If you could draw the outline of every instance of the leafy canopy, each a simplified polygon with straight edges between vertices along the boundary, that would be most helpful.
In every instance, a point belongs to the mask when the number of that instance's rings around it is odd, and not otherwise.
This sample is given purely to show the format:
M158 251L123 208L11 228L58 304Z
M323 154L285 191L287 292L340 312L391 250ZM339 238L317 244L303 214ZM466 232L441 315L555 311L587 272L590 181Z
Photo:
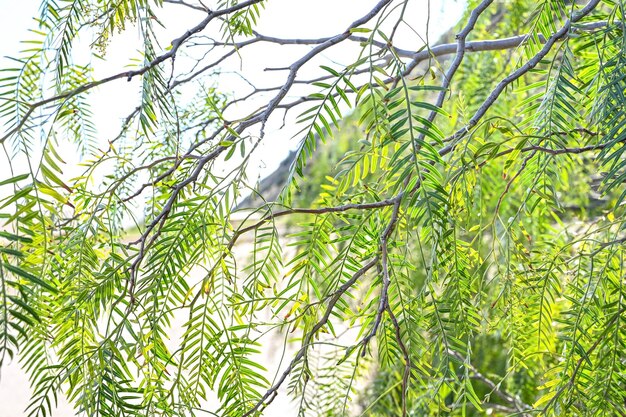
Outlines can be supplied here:
M61 394L84 416L184 416L209 414L244 417L271 413L276 396L290 396L298 414L334 416L623 415L626 408L626 324L624 183L626 176L626 46L624 3L611 0L568 1L472 0L452 36L399 46L398 33L414 25L415 0L380 0L341 33L318 39L277 39L254 30L272 0L193 2L174 0L44 0L32 36L10 67L1 69L0 112L6 130L0 139L10 173L0 179L2 228L0 232L0 362L18 358L32 385L28 416L50 416ZM277 44L298 48L299 58L282 68L282 84L228 93L215 81L225 60L246 60L245 51ZM300 145L275 197L258 188L248 168L260 143L273 141L265 126L295 111ZM90 94L127 81L137 88L135 109L124 119L116 138L104 138L96 127ZM125 30L139 31L143 48L131 65L105 78L94 78L93 71L107 56L107 44ZM175 40L163 39L160 31L166 15L184 10L196 19ZM265 363L266 346L277 339L285 341L281 363ZM80 176L67 176L67 150L75 148L82 155ZM348 43L344 63L319 64L319 56ZM92 51L89 65L77 65L75 47L87 39ZM237 105L251 98L262 104L242 114ZM259 204L246 208L239 203L251 191ZM317 69L315 79L301 73Z

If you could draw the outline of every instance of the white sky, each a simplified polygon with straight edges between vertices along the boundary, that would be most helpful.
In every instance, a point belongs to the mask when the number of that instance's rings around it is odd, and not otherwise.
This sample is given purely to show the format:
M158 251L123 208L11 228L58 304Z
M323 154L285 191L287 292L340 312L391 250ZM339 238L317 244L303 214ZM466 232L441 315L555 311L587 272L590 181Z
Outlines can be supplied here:
M256 29L263 35L282 37L316 38L341 33L350 23L370 10L377 0L269 0ZM287 75L286 71L263 71L267 67L286 66L310 50L305 46L254 45L241 51L241 58L233 56L221 66L223 72L240 71L258 87L280 86ZM116 136L121 122L138 104L139 76L129 83L122 79L101 87L92 94L91 104L94 111L99 140L103 145ZM250 166L250 178L268 175L285 158L290 150L296 148L300 138L292 136L302 127L295 125L295 118L301 109L289 113L286 128L279 131L282 121L283 112L276 112L267 129L267 136L257 151L255 160ZM20 49L20 41L29 37L28 28L35 26L32 17L38 14L40 0L0 0L0 22L4 39L0 46L0 66L13 65L4 56L17 55ZM94 77L98 79L124 70L130 59L138 57L139 41L137 29L131 28L125 32L115 36L107 50L106 61L94 61ZM205 14L175 5L165 5L164 13L159 14L167 29L162 31L163 47L203 18ZM430 5L430 38L434 39L459 19L465 2L461 0L431 0ZM357 56L359 47L351 41L330 49L306 66L300 72L303 78L313 78L320 75L319 64L350 64ZM405 16L422 38L426 38L426 25L429 0L413 0L409 5ZM223 74L218 81L219 88L225 91L250 92L250 86L233 74ZM401 26L395 45L405 49L417 49L423 44L419 37L405 26ZM269 96L262 96L256 100L240 105L227 115L234 118L243 115L267 101ZM78 174L77 164L79 159L75 151L69 147L64 154L67 163L66 178ZM75 61L82 64L88 61L88 42L84 42L75 49ZM0 178L8 177L6 160L0 154ZM179 57L176 61L177 69L185 66L185 58ZM300 96L304 90L296 88L290 94L294 97ZM216 0L204 2L211 6Z

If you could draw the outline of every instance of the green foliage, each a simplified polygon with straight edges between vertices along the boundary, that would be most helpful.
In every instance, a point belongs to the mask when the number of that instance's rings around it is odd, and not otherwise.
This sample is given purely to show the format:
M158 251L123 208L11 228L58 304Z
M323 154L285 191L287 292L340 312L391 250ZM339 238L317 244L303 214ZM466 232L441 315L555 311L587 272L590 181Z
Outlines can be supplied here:
M43 1L36 29L11 68L2 68L0 113L7 131L0 141L8 157L10 174L0 180L0 365L18 359L32 386L28 416L52 416L59 396L66 398L81 416L192 416L205 412L242 417L270 414L275 396L290 396L297 415L343 416L624 415L626 400L625 180L626 98L624 91L626 52L623 4L611 1L572 2L470 1L459 31L451 61L434 44L414 54L395 48L396 28L407 23L407 1L383 0L344 32L324 39L271 40L255 33L266 1L217 1L215 7L178 1L49 1ZM277 199L246 210L237 205L248 191L264 196L248 178L260 142L272 140L264 130L273 113L297 107L286 98L302 66L318 54L344 41L359 42L346 64L321 65L298 109L298 150ZM229 116L238 101L221 90L210 70L248 45L265 42L314 45L288 69L285 84L272 90L264 105L239 118ZM139 79L135 110L123 121L117 138L101 138L91 110L91 91L112 81ZM93 80L93 68L113 36L131 27L140 34L140 51L129 67L107 79ZM169 43L159 34L169 7L186 7L203 20ZM74 46L91 35L93 63L74 63ZM81 154L81 172L68 165L68 148ZM278 364L267 360L269 345L281 344ZM214 61L206 58L219 47L230 48ZM182 57L196 59L190 68L180 69ZM214 23L219 39L204 37ZM507 46L492 46L502 33ZM203 47L205 56L194 58L194 49Z

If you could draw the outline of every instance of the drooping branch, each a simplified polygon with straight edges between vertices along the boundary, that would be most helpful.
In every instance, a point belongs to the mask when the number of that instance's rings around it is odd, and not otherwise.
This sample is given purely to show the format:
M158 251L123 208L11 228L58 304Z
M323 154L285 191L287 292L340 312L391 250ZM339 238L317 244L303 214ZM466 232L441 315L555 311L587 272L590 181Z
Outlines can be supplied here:
M121 72L80 86L34 103L30 104L25 114L17 124L4 135L0 139L0 144L17 132L19 132L33 112L39 108L77 95L97 87L119 79L126 79L129 81L134 77L142 75L164 62L175 57L177 52L184 43L194 35L205 29L211 21L221 16L230 14L263 1L264 0L248 0L230 7L209 12L206 18L177 38L171 42L171 48L166 52L158 56L153 60L141 68L134 70Z
M534 408L525 403L519 398L507 392L502 388L500 383L496 383L483 374L463 357L460 353L450 349L448 349L448 354L463 362L470 372L471 377L480 381L490 388L492 393L496 394L498 397L511 406L517 413L521 412L523 416L527 416L531 414L525 412L533 409Z
M472 128L473 128L495 102L503 90L511 83L536 66L551 50L553 45L567 34L571 27L572 22L576 22L592 11L598 4L600 0L591 0L582 10L566 22L564 26L547 40L543 48L524 65L502 80L479 108L466 127L455 133L453 142L439 150L439 154L443 156L453 151L461 138ZM368 341L375 336L383 314L388 308L388 302L389 270L386 262L387 256L387 241L398 219L398 212L402 198L398 198L389 222L387 226L381 235L380 242L383 282L376 317L372 329L362 341L364 347ZM329 308L323 318L314 326L312 331L305 338L305 342L276 384L271 387L254 407L244 417L248 416L259 408L266 400L274 395L290 373L297 362L305 355L309 340L327 321L335 301L329 304ZM498 394L509 400L517 407L527 410L528 406L500 391ZM403 393L405 392L408 378L406 370L403 379ZM418 183L411 191L410 194L416 193L422 183ZM403 394L403 413L407 413L405 406L406 401ZM399 335L399 327L395 327L398 335ZM491 388L498 388L495 384ZM473 374L483 376L476 372ZM411 363L407 361L407 367Z
M379 258L376 256L355 273L352 277L336 290L329 300L325 312L303 339L302 346L295 355L290 363L275 384L268 389L258 402L241 417L247 417L253 414L261 407L269 404L279 389L293 370L296 365L306 354L314 337L321 328L328 322L336 304L345 293L364 275L375 266L377 265Z
M509 149L506 142L476 150L476 158L469 162L461 156L459 146L469 132L478 132L481 125L489 127L485 121L493 106L506 89L518 81L540 61L550 58L558 42L573 38L578 30L588 32L606 27L609 24L599 22L579 25L576 23L600 2L591 0L580 12L571 17L566 26L544 38L539 36L539 52L526 62L522 58L521 66L507 76L500 74L484 83L478 78L479 85L487 89L496 86L463 129L448 137L447 142L427 150L428 143L425 143L421 151L432 151L413 154L414 159L423 158L412 167L411 155L404 147L408 131L396 135L389 132L401 132L412 121L411 116L432 122L435 120L435 112L425 119L413 112L408 105L410 99L408 79L416 65L437 57L455 55L448 63L451 64L444 77L443 90L448 90L458 83L456 72L463 68L463 58L469 52L512 49L528 41L529 35L483 41L470 39L480 14L491 4L491 0L485 0L469 15L469 19L457 38L457 43L438 45L418 52L397 48L392 42L399 26L403 21L408 0L381 1L345 31L333 36L318 39L293 38L293 39L276 38L245 30L234 35L228 41L214 41L201 28L197 33L185 32L176 49L168 58L167 54L160 56L164 59L145 69L146 76L157 67L164 66L169 60L173 64L176 54L180 56L195 47L206 47L201 58L192 58L195 62L188 71L176 74L172 65L172 74L164 89L169 94L187 82L200 81L200 78L219 68L228 59L238 54L243 48L268 44L310 45L308 53L300 55L301 58L289 65L276 64L276 71L285 71L284 78L278 87L258 87L242 75L241 76L254 91L247 95L244 92L230 101L223 102L221 95L207 97L208 105L203 94L206 92L208 95L214 93L202 90L188 108L179 107L178 96L172 99L177 124L159 120L157 115L154 125L165 129L140 135L137 145L130 146L143 152L135 161L130 151L120 148L126 155L115 155L109 159L119 158L122 171L117 171L109 188L95 195L81 179L72 184L72 188L60 187L74 194L67 198L76 198L76 209L71 220L77 220L75 225L71 221L59 223L55 220L66 215L60 211L53 211L51 224L59 224L59 241L77 232L81 244L89 249L92 244L96 253L92 262L82 263L80 268L87 268L77 285L71 279L65 279L65 272L44 272L41 275L50 274L53 279L67 286L67 292L73 295L70 306L66 299L53 299L57 311L57 304L64 308L63 317L80 316L81 308L92 308L94 302L101 303L109 312L109 322L115 330L106 329L104 337L112 343L127 343L127 351L137 351L136 365L145 359L146 375L156 375L157 382L168 372L166 369L176 362L178 372L172 374L171 392L163 394L168 401L162 401L161 393L154 394L160 404L180 404L181 407L190 407L197 402L198 392L203 394L219 384L220 397L224 399L224 407L230 407L235 400L237 407L245 407L241 412L248 416L259 414L276 397L286 382L304 364L304 371L316 371L308 368L311 352L326 341L317 341L326 328L335 325L335 317L345 320L340 326L351 320L348 331L357 328L359 319L365 319L367 326L361 324L361 339L348 349L362 349L358 352L367 356L370 339L379 338L380 358L383 371L386 366L393 370L393 378L402 378L384 393L385 397L393 388L395 395L401 385L400 401L393 402L405 417L410 411L415 412L413 401L417 398L412 388L430 390L430 387L411 387L411 372L427 364L411 350L417 347L421 351L420 338L429 343L432 335L436 353L447 352L463 361L466 380L450 378L442 382L449 382L455 392L455 384L469 383L468 378L479 382L490 389L491 398L497 396L501 404L491 404L487 396L480 404L501 412L530 416L533 407L523 402L514 394L507 392L499 376L495 379L481 372L472 363L472 348L483 347L473 342L484 336L478 332L468 335L467 342L473 345L467 350L467 358L448 350L447 345L442 350L437 334L432 334L430 327L420 328L418 333L413 333L411 326L421 326L421 318L416 319L411 313L424 308L427 315L431 300L412 298L416 291L420 291L422 277L437 280L448 265L446 255L464 255L458 249L466 242L468 250L474 250L476 241L464 242L448 227L456 227L457 217L456 209L469 209L469 204L456 199L456 194L447 193L449 183L454 188L457 178L447 176L450 171L454 174L460 164L460 170L473 169L516 151L515 164L522 160L520 169L505 186L504 193L520 193L525 190L517 190L512 185L526 167L527 162L540 152L548 155L569 155L595 152L619 142L603 143L594 146L571 145L567 140L554 140L554 144L546 137L527 135L518 129L520 135L512 138L515 141L522 139L517 148ZM377 86L367 84L364 87L372 87L371 104L377 112L380 109L384 116L375 120L381 122L365 132L367 143L355 154L355 164L335 178L342 181L335 196L324 195L324 207L310 206L310 208L296 203L296 207L285 207L278 204L267 204L240 223L232 216L234 210L233 196L237 199L241 194L234 186L244 185L250 157L261 140L271 140L269 136L263 139L264 126L277 109L285 109L285 111L307 101L320 99L322 94L316 94L288 103L286 98L300 88L301 85L311 81L303 78L304 66L311 66L333 46L353 41L365 44L358 61L340 72L313 80L323 81L334 76L338 82L347 77L367 73L375 70L390 79L377 80ZM287 327L287 323L295 325L293 330L301 329L302 346L296 348L296 354L282 362L272 383L267 382L267 391L258 393L258 386L265 386L266 380L252 376L250 385L256 386L240 397L221 387L230 384L232 375L235 381L248 377L242 365L246 360L257 361L243 352L244 360L240 360L238 346L248 347L250 334L267 325L268 332ZM321 247L320 253L305 253L304 237L294 245L302 249L293 257L287 251L282 251L278 237L279 227L273 227L269 239L265 225L278 219L304 214L307 220L314 218L316 227L318 220L324 220L322 233L325 234L327 229L332 231L318 240L309 240ZM105 217L118 214L118 205L129 211L125 203L138 200L150 191L154 191L150 202L153 204L144 225L140 226L140 238L127 245L122 241L118 218L111 220ZM184 342L175 352L158 352L157 356L152 354L159 348L169 314L180 309L189 309L189 321L185 326ZM493 277L489 266L483 269L482 262L488 263L491 252L483 259L483 252L470 252L470 256L454 263L449 272L453 279L458 279L460 287L467 285L470 293L474 294L473 278L462 272L484 273L486 278ZM51 253L56 258L45 265L52 270L64 268L65 264L71 265L71 252L76 246L68 246L65 242L49 241L46 238L42 244L28 247L29 253ZM389 22L393 28L389 37L385 34L380 36L390 40L382 43L377 37L381 32L374 30L369 38L354 35L358 26L379 19L380 22L399 12L400 16L395 22ZM566 373L558 387L556 398L566 395L570 388L576 386L585 362L576 362L577 356L567 356L571 361L565 367ZM277 312L270 323L254 315L274 303L280 304L279 311L294 301L293 311L306 304L297 320L281 321ZM240 117L229 118L223 114L233 104L267 92L267 98L256 109ZM210 272L207 275L212 278L220 276L224 277L220 288L203 285L198 290L198 284L189 288L185 275L198 266ZM234 253L244 234L254 232L254 260L247 264L243 271L240 269L240 261ZM432 196L442 202L441 222L431 223L433 218L430 213L422 215L422 206L415 193L423 191L427 200ZM53 105L58 100L58 109L65 106L60 102L96 86L88 83L49 99L43 105L46 113L60 111ZM208 331L197 338L189 335L199 329L192 319L195 318L210 318L211 315L221 315L222 324L216 326L218 333ZM236 146L241 146L243 162L224 176L216 168L221 168L216 160L227 153L227 163ZM116 268L112 275L116 280L111 291L101 297L83 296L90 288L84 291L82 287L99 286L101 281L108 280L109 269ZM291 262L286 264L295 268L288 273L292 278L285 292L274 292L273 296L264 292L274 284L274 289L280 286L281 269L285 264L280 257L291 257ZM200 1L199 4L190 0L164 0L167 3L187 8L207 16L216 15ZM460 290L453 288L453 292L448 293L448 279L437 281L435 292L441 289L441 299L451 302L466 296ZM476 298L465 298L482 310L493 300L486 299L495 295L493 288L482 287ZM218 352L216 361L229 360L226 355L233 355L235 363L228 368L213 368L203 361L203 355ZM398 110L397 90L388 88L390 83L402 81L406 94L407 110ZM484 322L476 323L462 311L452 311L443 314L450 314L443 318L466 320L464 323L470 327L482 328ZM445 91L431 102L419 102L428 111L443 106L448 91ZM109 154L118 153L111 145L111 150L99 151L96 162L92 162L90 172L103 165ZM81 222L87 213L99 220L101 216L103 233ZM119 137L123 137L132 121L145 108L142 103L125 120ZM27 212L28 206L16 214L26 213L23 227L18 224L20 234L22 230L33 233L36 236L38 223L31 230L26 222L34 215ZM479 230L462 227L468 238L483 239L482 220L478 226ZM620 229L614 234L617 240L599 244L598 251L624 242ZM499 200L489 193L489 199L480 209L496 206L496 212L503 201L503 193ZM101 381L84 389L76 388L75 397L86 393L86 403L91 401L89 387L102 388ZM368 290L362 299L365 308L350 305L351 296L361 297L357 290ZM373 159L364 159L383 149L385 161L372 170L376 164ZM143 74L123 72L113 78L101 80L101 85L114 80ZM411 251L421 244L427 249L421 253L421 260L414 261ZM167 147L143 151L142 145L162 145L156 142L164 137ZM411 236L423 237L433 229L436 242L428 239L410 242ZM606 124L597 128L598 132L579 128L579 133L596 136L601 135L600 131L606 129ZM69 361L67 357L62 358L64 368L69 378L75 378L67 363L88 363ZM553 132L553 134L571 135L565 131L581 124L578 120L560 128L565 132ZM124 379L122 373L113 376L113 381L127 381L134 386L134 375ZM35 119L27 103L20 103L24 111L18 112L20 115L27 111L24 121L30 117ZM240 24L240 13L231 21L222 18L218 24ZM450 236L451 247L440 246L439 236ZM382 336L392 340L393 351L385 351ZM138 328L137 339L127 341L124 334ZM592 355L601 342L587 341L592 345L586 356ZM200 381L187 387L186 373L195 373L189 377ZM454 410L471 405L468 403L461 404L462 399L449 407ZM510 64L501 60L494 65L503 69L510 69ZM241 288L241 272L252 271ZM340 94L332 92L321 99L329 102ZM620 222L611 220L606 230L617 229ZM431 178L438 183L428 189L423 181ZM127 305L127 311L118 319L118 306ZM206 296L206 306L195 305L198 298ZM433 367L433 376L446 371L443 367ZM480 213L468 213L468 226ZM357 313L347 314L344 306L358 308ZM304 285L293 296L292 283ZM439 177L434 176L447 169L439 189ZM487 311L485 317L491 325L491 314L495 316L499 313ZM108 198L108 204L115 207L110 211L106 205L97 202ZM390 362L385 362L383 354L390 353L394 356ZM608 329L614 324L607 315L604 320ZM47 181L52 185L56 181L41 174L42 181ZM300 265L306 265L305 274L311 273L302 279ZM445 130L445 120L438 118L440 130ZM103 351L104 344L94 350L94 357ZM230 347L220 345L226 338L229 343L237 339ZM356 93L359 89L354 87L341 93ZM367 102L359 101L364 111L368 111ZM348 224L333 230L337 221ZM449 155L443 163L436 154ZM370 177L382 181L376 184L368 183ZM18 126L9 136L27 128ZM469 152L474 151L473 141L468 141ZM470 75L468 84L475 82L478 77ZM465 91L474 92L474 85L465 90L464 85L459 86ZM199 211L208 208L198 215L193 209L197 203ZM252 150L245 148L249 140L254 144ZM76 386L80 387L83 382L78 374ZM58 343L62 355L65 340ZM141 174L150 173L150 179L144 180ZM139 386L144 386L140 375L136 381ZM326 89L329 83L321 82L318 86ZM337 346L343 333L336 333ZM456 126L458 119L451 120L448 125ZM22 278L27 281L33 277L25 273ZM325 280L320 290L316 286L320 280ZM227 293L231 291L242 298L231 297ZM392 78L387 71L389 68L395 68ZM357 174L358 169L366 166L365 163L372 164ZM16 193L15 200L21 205L21 197ZM124 281L125 272L130 271L130 278ZM13 261L11 252L2 253ZM310 284L315 290L315 296L311 297ZM361 366L359 356L356 357L356 366ZM491 175L493 171L480 173L476 178L484 174ZM42 211L36 214L40 217L48 215ZM220 1L220 4L234 4L235 2ZM413 125L408 126L414 139ZM518 160L517 152L526 153ZM85 253L86 259L91 260L91 253ZM44 127L46 122L33 121ZM359 283L372 284L371 289ZM75 292L80 303L74 303ZM111 252L111 260L103 259ZM208 375L197 374L194 371L206 372ZM13 123L20 123L19 114ZM260 218L253 218L253 214L260 213ZM102 237L111 229L111 236ZM189 303L194 291L197 296ZM587 41L571 43L577 46ZM112 309L110 300L116 297ZM399 416L399 410L389 410ZM528 256L536 257L539 250ZM217 239L212 233L219 230ZM458 387L461 391L472 387ZM181 151L184 142L187 151ZM23 308L17 305L19 315ZM514 252L515 246L506 249ZM298 236L306 234L306 228ZM424 315L424 323L430 319ZM146 77L146 84L150 83L149 77ZM407 119L401 114L406 111ZM368 201L356 204L354 201ZM377 277L372 283L370 277ZM202 284L209 284L208 278ZM194 355L200 352L198 360ZM477 409L481 407L472 401ZM211 265L204 264L210 259ZM600 337L606 339L602 331ZM498 185L501 180L495 177ZM331 213L344 213L338 216ZM256 130L260 130L260 139ZM176 147L173 153L171 145ZM443 235L452 231L452 235ZM309 314L312 308L315 314ZM512 311L512 315L521 311ZM188 397L186 388L190 388ZM299 297L298 305L294 302ZM115 360L116 352L111 357ZM253 34L246 36L243 32ZM443 211L450 208L449 213ZM575 297L567 297L575 301ZM502 379L507 380L509 374ZM333 118L335 124L340 124Z
M160 213L153 219L137 241L139 245L139 251L130 268L129 293L131 300L131 304L134 303L134 289L138 272L147 250L156 240L178 197L184 188L196 181L207 163L215 159L227 149L228 145L218 145L215 149L198 160L196 166L185 180L178 182L173 188L172 192ZM366 23L379 13L392 0L381 0L374 8L361 18L355 21L341 34L334 37L315 48L293 64L290 68L290 72L285 83L278 93L267 105L264 109L255 116L241 122L237 127L232 129L227 139L234 141L247 129L257 124L261 123L261 138L263 138L263 129L266 122L278 104L284 97L293 83L299 69L314 57L328 48L348 38L352 29L360 26Z
M483 0L471 13L466 25L456 36L457 41L456 54L448 70L445 74L441 86L442 90L438 94L435 104L436 108L441 108L444 102L446 95L449 94L449 87L454 76L462 64L467 49L466 38L474 28L480 15L492 4L493 0ZM438 113L434 110L431 110L427 118L428 122L432 124ZM425 131L420 133L417 139L418 144L423 141L429 128L427 125ZM410 64L405 71L412 71ZM413 62L417 62L414 57Z
M540 63L550 52L555 43L564 38L570 32L573 23L577 22L593 11L600 2L600 0L590 0L581 10L577 12L569 19L565 23L560 29L549 37L543 47L529 60L498 83L471 118L467 124L445 140L450 143L441 149L438 153L442 156L451 152L462 138L473 128L474 128L487 112L494 104L505 89L511 84L527 73Z

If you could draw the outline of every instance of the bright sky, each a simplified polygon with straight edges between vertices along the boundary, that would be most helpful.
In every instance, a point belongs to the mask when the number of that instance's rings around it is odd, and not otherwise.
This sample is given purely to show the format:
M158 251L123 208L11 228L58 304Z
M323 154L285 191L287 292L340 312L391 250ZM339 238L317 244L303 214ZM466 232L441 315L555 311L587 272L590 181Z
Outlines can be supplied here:
M258 32L267 36L310 38L335 35L342 32L350 23L370 10L377 0L269 0L257 28ZM278 67L288 65L308 51L308 47L266 45L258 48L253 47L242 49L241 58L233 56L221 66L222 74L217 81L221 90L250 92L250 86L239 77L229 72L240 72L258 87L278 86L284 82L286 71L265 71L265 67ZM396 46L406 49L418 49L426 37L426 25L430 7L430 34L431 42L460 18L465 1L461 0L412 0L405 15L419 36L406 26L401 26L397 36ZM137 106L139 81L137 76L131 83L121 80L105 85L93 93L91 102L100 141L103 145L116 136L121 122ZM38 14L40 0L0 0L0 22L4 34L0 49L0 66L15 65L3 57L19 54L21 40L29 38L28 28L35 26L32 17ZM250 178L268 175L285 158L290 150L296 148L300 138L292 136L302 128L294 125L297 109L287 117L287 129L277 130L282 124L282 112L277 112L267 129L267 137L257 151L255 160L250 166ZM129 60L138 56L139 40L137 29L130 29L115 37L107 50L106 61L93 61L95 79L123 71ZM166 5L166 13L159 14L167 29L162 31L164 46L203 18L203 13L172 5ZM319 64L350 64L358 54L359 47L351 41L329 50L301 70L303 78L320 76ZM81 171L76 168L79 158L74 149L68 148L64 155L67 163L66 178L77 174ZM267 96L239 105L229 116L243 115L268 101ZM75 47L75 61L84 64L89 58L87 41ZM7 165L4 156L0 156L0 177L7 178ZM185 66L185 58L180 57L176 60L178 69ZM300 95L296 87L292 93L294 98ZM211 6L215 1L204 2Z

